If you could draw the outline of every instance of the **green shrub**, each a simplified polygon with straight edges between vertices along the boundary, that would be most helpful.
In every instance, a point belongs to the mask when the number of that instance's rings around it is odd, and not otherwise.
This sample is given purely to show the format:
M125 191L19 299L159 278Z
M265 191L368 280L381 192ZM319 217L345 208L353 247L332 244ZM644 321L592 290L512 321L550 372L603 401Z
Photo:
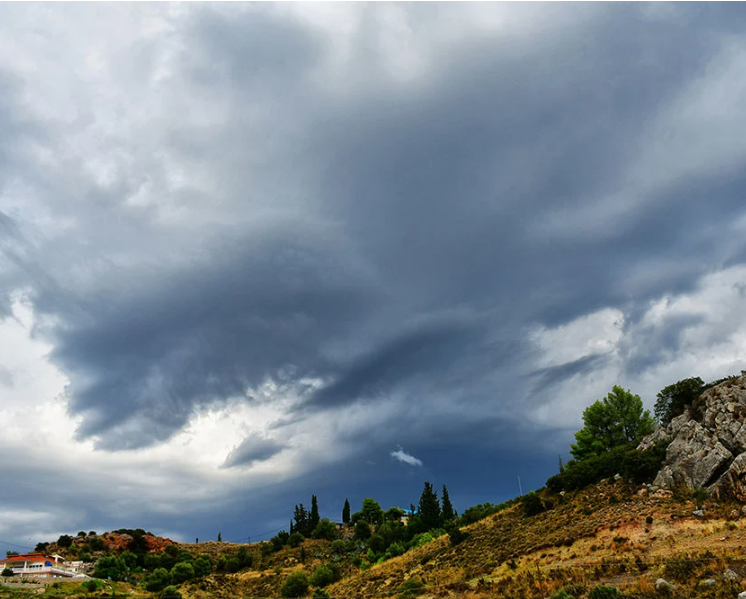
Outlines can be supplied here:
M203 577L207 576L211 573L212 567L210 558L204 555L199 555L195 560L193 564L194 572L195 577Z
M602 585L598 585L591 590L588 596L588 599L619 599L620 596L617 587Z
M410 578L399 587L398 596L403 599L408 598L415 597L425 592L425 586L422 581L416 578Z
M310 584L316 587L324 587L335 582L336 578L334 570L329 565L323 565L316 568L309 579Z
M179 562L171 569L171 576L173 584L180 584L189 581L195 577L195 572L191 563L185 562Z
M329 593L323 589L317 588L314 591L312 595L312 599L331 599Z
M290 574L282 585L280 592L283 597L288 598L296 598L304 596L307 593L309 584L307 577L303 571L298 570Z
M288 544L293 548L297 547L304 542L305 538L300 532L295 532L289 536L288 540Z
M164 568L158 568L145 578L145 589L151 592L159 592L171 584L171 574Z
M226 571L230 573L234 573L238 572L241 566L239 559L236 557L232 557L226 560L225 567Z
M533 491L528 491L530 492L523 496L522 501L525 515L529 517L534 516L547 510L546 509L538 494Z
M163 589L159 595L159 599L182 599L182 596L180 592L177 587L173 586L169 586Z
M340 539L335 539L331 544L330 548L333 554L342 555L345 551L346 545L344 541Z
M312 533L313 538L318 539L324 539L332 541L338 537L336 526L327 518L322 518L314 529Z
M82 589L89 593L95 593L99 587L99 583L95 580L91 579L83 583L81 586Z
M366 540L370 538L372 533L370 526L366 521L360 520L355 524L354 533L355 538L361 540Z
M663 443L644 451L637 451L634 446L620 446L600 455L593 455L578 461L570 460L564 467L564 471L548 479L546 484L548 489L555 493L582 489L603 479L612 477L619 472L625 480L638 484L652 481L659 470L664 459L667 445Z
M563 588L555 593L549 598L552 599L575 599L572 595L568 594Z
M10 577L14 575L13 571L9 568L5 567L0 575L4 577Z

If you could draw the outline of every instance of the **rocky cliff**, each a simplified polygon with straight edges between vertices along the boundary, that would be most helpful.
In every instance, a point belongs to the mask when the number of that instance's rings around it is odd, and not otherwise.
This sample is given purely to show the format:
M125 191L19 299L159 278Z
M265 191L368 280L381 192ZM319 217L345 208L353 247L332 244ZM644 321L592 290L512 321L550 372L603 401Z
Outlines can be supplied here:
M746 502L746 375L742 374L705 391L684 414L674 419L665 427L661 427L641 442L640 449L644 449L662 441L669 442L665 461L653 484L668 489L681 485L694 489L704 488L717 497L732 496L742 502Z

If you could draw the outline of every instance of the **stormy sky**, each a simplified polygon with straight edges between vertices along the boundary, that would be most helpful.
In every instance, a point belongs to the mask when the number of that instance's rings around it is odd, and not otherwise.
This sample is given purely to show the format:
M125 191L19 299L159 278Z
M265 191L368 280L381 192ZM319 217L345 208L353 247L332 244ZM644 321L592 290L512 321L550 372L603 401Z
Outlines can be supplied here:
M371 495L386 507L416 503L424 480L447 485L456 508L505 499L542 484L566 454L584 408L619 383L653 406L657 390L684 377L720 378L746 367L746 10L740 5L701 4L135 4L17 4L0 6L0 536L4 550L81 530L141 527L182 540L258 537L288 523L294 505L317 493L322 515L338 520L346 496L355 509Z

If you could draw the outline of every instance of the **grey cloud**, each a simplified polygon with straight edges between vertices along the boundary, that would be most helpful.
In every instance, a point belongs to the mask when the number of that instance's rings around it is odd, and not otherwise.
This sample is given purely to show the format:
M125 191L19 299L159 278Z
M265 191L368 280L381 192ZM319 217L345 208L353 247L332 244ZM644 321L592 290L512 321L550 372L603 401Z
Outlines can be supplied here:
M235 447L227 457L222 467L227 468L250 465L255 462L268 459L282 450L284 446L273 439L255 436L251 436L244 439L239 445Z

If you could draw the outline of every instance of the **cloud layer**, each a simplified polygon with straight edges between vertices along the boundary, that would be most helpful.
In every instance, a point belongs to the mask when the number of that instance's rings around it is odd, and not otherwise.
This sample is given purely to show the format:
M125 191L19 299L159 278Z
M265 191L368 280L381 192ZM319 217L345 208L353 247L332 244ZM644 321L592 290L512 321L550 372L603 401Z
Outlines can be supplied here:
M379 493L406 505L423 478L463 480L453 501L490 501L451 459L522 452L522 461L496 460L507 476L547 456L533 483L543 483L587 405L617 383L633 388L650 406L658 389L687 375L715 378L740 370L746 356L746 332L740 324L746 263L745 142L746 45L738 34L745 17L739 6L503 5L137 5L65 8L8 5L0 9L0 287L0 413L9 425L2 449L30 464L27 490L2 490L0 502L22 515L3 533L25 539L57 531L34 529L34 515L52 509L44 500L28 501L52 469L81 472L64 527L108 526L116 512L176 534L220 525L204 503L222 496L227 519L250 509L259 525L287 520L277 502L293 506L323 480L331 509L348 494L335 473L350 472L347 484L363 497ZM97 514L93 508L110 500L115 487L119 509ZM391 474L389 456L419 468ZM192 515L189 525L170 518L175 509ZM420 457L390 450L400 442ZM101 486L85 482L105 470ZM484 493L513 493L497 484ZM136 507L120 496L145 498ZM251 488L252 506L240 503Z

